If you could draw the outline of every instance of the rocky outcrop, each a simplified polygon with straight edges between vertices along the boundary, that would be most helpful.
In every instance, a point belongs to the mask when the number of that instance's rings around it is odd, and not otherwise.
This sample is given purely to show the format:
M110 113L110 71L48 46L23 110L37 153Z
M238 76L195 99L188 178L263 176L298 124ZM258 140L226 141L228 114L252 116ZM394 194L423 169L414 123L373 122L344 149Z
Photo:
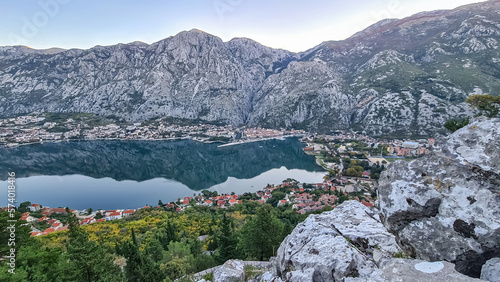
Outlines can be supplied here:
M369 277L364 279L360 278L348 278L343 281L346 282L382 281L387 282L398 282L402 281L407 282L437 281L450 282L468 282L481 281L483 280L471 278L456 271L453 264L448 262L428 262L419 260L399 259L393 259L385 263L383 267L374 271Z
M244 266L243 262L239 260L227 260L222 266L217 268L213 273L213 281L224 282L229 282L244 281L245 277Z
M483 265L480 278L487 281L492 282L500 282L500 258L494 258L489 260Z
M454 263L458 271L473 277L479 277L482 265L492 257L500 257L500 119L477 118L467 126L459 130L438 144L437 148L429 155L411 162L395 162L381 176L379 183L379 203L382 221L389 231L396 235L397 242L409 256L428 261L438 261L443 260Z
M437 262L430 262L412 259L398 259L393 256L401 255L394 236L387 231L379 219L377 210L370 209L356 201L347 201L333 210L319 215L310 215L304 222L299 224L287 238L281 244L274 262L276 269L274 275L268 272L262 275L259 279L266 281L339 281L347 282L381 281L445 281L449 282L466 281L481 281L462 274L456 271L453 264L445 261Z
M357 201L347 201L332 211L317 215L311 215L303 222L299 224L280 246L276 261L277 275L285 281L341 281L346 277L367 277L376 269L378 264L392 257L394 253L399 252L394 236L386 231L379 219L377 214Z

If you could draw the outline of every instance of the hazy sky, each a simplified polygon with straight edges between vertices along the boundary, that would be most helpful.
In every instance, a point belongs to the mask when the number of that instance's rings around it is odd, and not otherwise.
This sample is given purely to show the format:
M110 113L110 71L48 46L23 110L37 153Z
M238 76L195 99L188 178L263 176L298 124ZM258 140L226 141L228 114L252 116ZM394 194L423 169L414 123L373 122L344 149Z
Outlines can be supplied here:
M25 45L39 49L54 47L69 48L89 48L96 45L109 45L139 41L151 43L176 34L180 31L197 28L220 37L225 41L235 37L248 37L268 46L293 51L304 51L324 41L345 39L360 30L384 18L402 18L418 12L440 9L450 9L462 5L481 1L467 0L308 0L146 0L139 1L123 0L0 0L0 46L13 45Z

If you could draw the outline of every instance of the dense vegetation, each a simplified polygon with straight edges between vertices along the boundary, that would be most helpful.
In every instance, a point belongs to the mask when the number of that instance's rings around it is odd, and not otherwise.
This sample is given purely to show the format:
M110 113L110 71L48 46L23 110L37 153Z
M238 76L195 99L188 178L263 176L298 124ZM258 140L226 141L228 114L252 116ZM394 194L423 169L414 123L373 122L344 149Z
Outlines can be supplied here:
M203 206L194 206L180 213L160 208L149 208L143 209L124 219L80 226L74 215L66 217L70 227L68 231L54 232L45 236L29 237L29 228L24 221L18 220L16 232L16 265L15 274L8 273L9 265L3 262L0 269L0 281L168 281L218 265L232 258L251 260L267 260L275 254L281 242L306 215L301 215L292 210L290 206L273 207L269 204L262 205L257 202L246 202L224 210ZM7 228L8 212L0 212L1 243L0 256L7 256L10 248L6 245L8 233L3 231ZM277 197L286 190L275 192ZM207 235L206 238L198 239L202 235ZM21 217L19 211L15 217Z
M497 97L489 95L473 95L469 97L465 101L474 107L479 111L478 116L485 116L490 118L498 116L499 112L500 104L500 97ZM452 132L454 132L459 129L469 124L470 117L466 117L461 119L452 119L447 121L444 125L444 127Z

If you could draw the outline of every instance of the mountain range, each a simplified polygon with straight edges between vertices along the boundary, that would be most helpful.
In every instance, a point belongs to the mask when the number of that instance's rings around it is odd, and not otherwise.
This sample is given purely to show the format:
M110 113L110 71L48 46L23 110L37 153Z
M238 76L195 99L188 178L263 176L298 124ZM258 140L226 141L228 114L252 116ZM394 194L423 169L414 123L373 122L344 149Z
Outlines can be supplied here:
M248 38L236 38L226 42L215 36L196 29L185 31L152 44L136 42L111 46L96 46L87 50L76 49L64 50L60 49L38 50L23 46L0 47L0 115L4 117L33 112L88 112L105 116L112 115L131 121L140 121L163 116L221 122L236 125L260 126L274 128L284 127L326 132L338 129L352 129L376 136L426 136L445 131L443 125L446 120L475 113L465 102L469 95L486 93L496 95L500 89L500 0L490 1L463 6L455 9L420 13L403 19L388 19L375 24L343 41L328 41L304 52L297 53L266 47Z

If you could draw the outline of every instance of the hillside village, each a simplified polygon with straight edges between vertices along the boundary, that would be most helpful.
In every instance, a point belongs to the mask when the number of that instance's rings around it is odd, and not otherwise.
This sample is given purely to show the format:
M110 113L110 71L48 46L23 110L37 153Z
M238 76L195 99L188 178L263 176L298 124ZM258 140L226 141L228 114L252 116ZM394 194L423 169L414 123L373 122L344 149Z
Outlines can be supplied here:
M346 178L328 179L321 183L299 183L295 180L289 178L279 185L269 185L254 193L246 193L242 195L230 194L219 195L215 192L204 190L195 197L185 197L177 201L164 204L160 201L156 207L146 206L138 209L94 210L78 210L67 208L50 208L36 203L32 204L28 202L21 204L19 209L23 212L20 220L24 220L31 225L31 237L47 235L54 232L68 230L67 219L67 213L74 213L79 220L80 225L85 225L121 219L129 216L141 209L155 208L175 211L181 213L192 206L205 206L217 209L228 209L247 202L256 202L260 204L268 203L278 207L282 206L295 211L300 214L330 210L345 201L351 199L359 201L368 207L373 206L376 194L366 183L355 183ZM42 231L39 227L45 227ZM3 210L8 210L4 206Z
M112 119L101 118L90 114L59 115L53 114L35 114L21 116L14 118L0 119L0 144L9 147L15 147L20 145L47 142L56 142L74 140L108 140L112 139L127 140L157 140L190 139L202 142L225 142L236 141L240 142L260 140L264 138L274 138L293 135L305 135L304 131L296 130L253 128L236 128L230 125L224 125L176 121L172 121L162 118L147 122L137 123L119 123Z
M316 163L330 172L330 177L338 175L345 176L351 178L355 181L360 181L371 185L373 181L379 178L380 172L384 170L386 165L397 160L404 160L408 161L428 154L432 149L435 144L435 138L412 140L401 140L397 139L391 140L381 140L353 132L348 132L338 131L334 134L330 135L313 135L300 139L307 145L304 149L305 153L316 156Z

